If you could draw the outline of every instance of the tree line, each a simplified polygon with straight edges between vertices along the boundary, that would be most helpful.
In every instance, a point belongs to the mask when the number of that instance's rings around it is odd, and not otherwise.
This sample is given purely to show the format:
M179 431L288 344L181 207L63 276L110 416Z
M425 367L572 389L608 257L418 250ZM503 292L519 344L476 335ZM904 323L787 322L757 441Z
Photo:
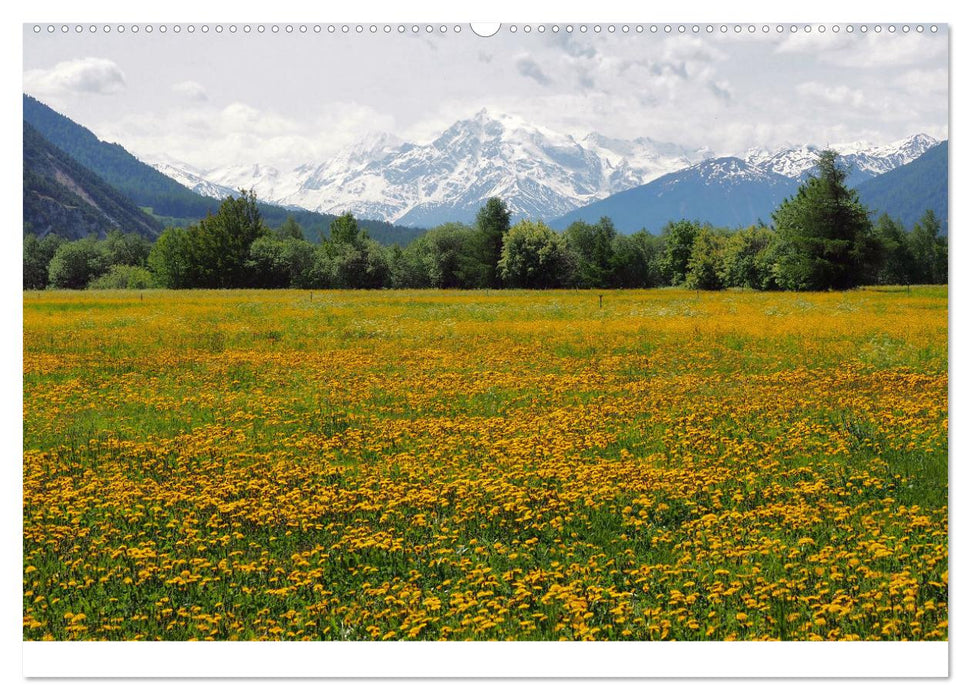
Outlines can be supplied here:
M401 288L641 288L673 286L712 290L741 286L761 290L812 290L845 289L864 284L947 284L947 239L941 236L941 223L930 209L911 230L884 214L875 223L849 187L832 151L822 153L816 172L772 214L773 224L729 230L687 220L668 223L658 236L643 230L629 236L618 233L608 217L593 224L574 222L561 234L540 221L523 220L513 225L508 207L498 197L486 201L472 226L451 222L432 229L406 245L384 246L371 238L350 212L335 219L319 245L307 241L301 226L291 216L276 230L266 226L252 191L224 199L217 211L192 226L167 228L153 245L139 235L112 231L103 239L89 238L69 242L51 234L42 238L28 233L24 240L24 288L335 288L358 289Z

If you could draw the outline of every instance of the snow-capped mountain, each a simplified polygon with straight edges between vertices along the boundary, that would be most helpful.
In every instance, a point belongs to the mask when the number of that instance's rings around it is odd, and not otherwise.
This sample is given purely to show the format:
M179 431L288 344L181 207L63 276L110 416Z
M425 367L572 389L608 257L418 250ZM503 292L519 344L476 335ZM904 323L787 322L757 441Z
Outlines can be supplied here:
M429 143L408 143L386 133L373 133L324 163L308 163L286 171L259 164L230 166L208 171L197 171L179 162L156 167L197 192L219 197L243 188L255 190L261 201L335 214L350 210L358 217L426 227L449 221L471 221L486 198L501 196L515 216L550 220L589 204L711 160L714 153L642 137L632 140L614 139L594 132L578 138L527 122L519 117L482 110L472 117L456 122ZM801 181L814 167L822 148L810 145L794 145L772 150L754 149L729 162L718 159L706 170L712 179L748 177L758 171ZM834 146L850 170L850 186L914 160L937 142L922 134L881 146L859 143Z
M688 167L710 154L644 138L630 141L610 139L594 132L580 139L528 123L518 117L481 111L471 118L456 122L428 144L405 143L388 134L375 134L323 164L307 164L285 172L258 165L237 166L196 173L170 172L182 183L195 188L200 180L231 189L255 189L261 200L329 213L353 212L358 216L408 225L428 226L452 220L470 221L487 198L501 196L517 217L550 218L611 194L643 184L663 174Z
M796 193L800 183L815 167L821 149L810 146L784 148L774 152L754 150L745 154L745 158L712 158L685 169L665 175L645 185L622 192L582 207L550 222L556 228L563 229L575 221L595 222L604 216L609 217L620 231L630 234L644 227L658 234L668 222L686 218L721 226L734 227L754 225L759 221L770 222L772 214L785 198ZM851 169L849 182L871 182L924 160L924 156L937 142L923 134L880 147L860 143L854 147L834 147ZM946 180L946 175L926 176L921 182L926 187ZM867 195L879 202L880 187L876 195ZM923 202L930 202L932 197L918 198ZM920 213L927 207L921 204Z
M217 184L211 180L193 171L190 166L184 164L164 163L157 162L150 164L154 169L178 182L193 191L204 196L222 199L227 196L239 194L237 190L232 187Z
M205 173L204 178L221 186L228 187L238 193L239 189L255 190L261 200L276 203L282 203L283 197L288 190L286 180L278 169L270 166L254 164L246 165L229 166L212 170Z
M848 184L852 186L872 177L885 173L912 161L939 142L923 133L880 146L875 146L867 142L858 142L829 146L840 154L839 162L849 169ZM811 173L823 148L811 145L787 146L772 153L758 148L747 153L744 159L749 163L784 176L799 180L803 179Z
M591 132L578 141L584 148L597 154L609 165L621 161L626 161L627 165L643 179L639 184L643 184L660 176L683 168L710 158L715 154L708 148L693 149L667 142L661 142L645 137L629 140L610 138L595 132Z

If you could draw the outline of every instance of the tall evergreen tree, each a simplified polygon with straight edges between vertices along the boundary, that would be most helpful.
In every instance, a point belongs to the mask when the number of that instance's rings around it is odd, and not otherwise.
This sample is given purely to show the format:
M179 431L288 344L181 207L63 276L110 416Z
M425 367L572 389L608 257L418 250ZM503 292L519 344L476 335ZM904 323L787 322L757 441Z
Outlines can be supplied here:
M847 173L837 165L837 152L827 150L820 155L816 174L803 183L794 197L785 200L772 215L780 239L779 256L776 265L777 278L782 288L803 290L847 289L860 283L870 250L867 244L871 226L867 210L859 201L856 193L845 185Z

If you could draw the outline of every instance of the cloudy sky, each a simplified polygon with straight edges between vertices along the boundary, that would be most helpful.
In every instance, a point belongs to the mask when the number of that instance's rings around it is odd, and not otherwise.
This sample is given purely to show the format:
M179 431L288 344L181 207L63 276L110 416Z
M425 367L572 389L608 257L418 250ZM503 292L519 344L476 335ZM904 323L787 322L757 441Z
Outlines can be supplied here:
M320 162L371 132L390 132L407 140L427 141L456 120L469 117L483 108L516 115L539 125L580 137L592 131L619 138L649 137L694 148L706 146L721 155L795 143L832 144L863 140L881 144L920 132L944 139L948 123L948 39L945 25L937 33L853 31L783 31L742 31L684 32L620 31L595 33L591 23L585 33L575 30L512 32L507 24L497 35L481 39L464 26L462 32L382 32L327 32L271 32L213 31L150 32L75 32L33 33L31 24L24 27L24 90L108 140L116 141L147 161L184 162L203 169L258 162L283 168L306 162Z

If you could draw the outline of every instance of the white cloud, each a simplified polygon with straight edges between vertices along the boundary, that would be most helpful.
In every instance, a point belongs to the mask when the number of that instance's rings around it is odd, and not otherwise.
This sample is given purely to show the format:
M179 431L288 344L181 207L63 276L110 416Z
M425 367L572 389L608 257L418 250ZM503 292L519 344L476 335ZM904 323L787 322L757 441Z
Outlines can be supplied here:
M948 74L945 69L915 70L904 72L896 79L895 84L905 90L909 95L919 98L925 98L933 96L946 98L948 89Z
M199 102L204 102L208 100L208 95L205 87L196 81L188 80L171 85L172 91L190 101Z
M819 99L836 106L846 106L859 109L864 107L869 103L861 90L851 88L845 85L831 85L818 82L810 81L798 85L796 89L799 94L808 98Z
M257 163L270 164L282 168L322 161L357 141L363 131L392 131L394 126L393 119L356 103L337 103L310 121L293 119L240 102L235 102L220 109L205 103L186 108L170 109L161 114L130 113L122 118L100 125L95 132L104 140L120 142L145 161L172 159L204 169Z
M516 61L516 68L521 75L532 80L545 87L550 85L552 81L544 72L537 62L527 55L523 55Z
M849 51L858 45L865 38L861 35L855 35L844 33L797 32L785 35L776 47L775 52L782 54L814 54L821 57L837 52Z
M786 36L776 47L776 52L782 54L811 54L821 63L845 67L864 68L891 67L900 69L928 61L947 57L947 42L933 35L912 33L908 34L866 33L797 33Z
M24 89L29 93L41 96L57 96L74 93L112 94L122 91L126 88L125 75L117 64L109 59L92 57L87 57L60 62L49 69L34 69L24 73Z

